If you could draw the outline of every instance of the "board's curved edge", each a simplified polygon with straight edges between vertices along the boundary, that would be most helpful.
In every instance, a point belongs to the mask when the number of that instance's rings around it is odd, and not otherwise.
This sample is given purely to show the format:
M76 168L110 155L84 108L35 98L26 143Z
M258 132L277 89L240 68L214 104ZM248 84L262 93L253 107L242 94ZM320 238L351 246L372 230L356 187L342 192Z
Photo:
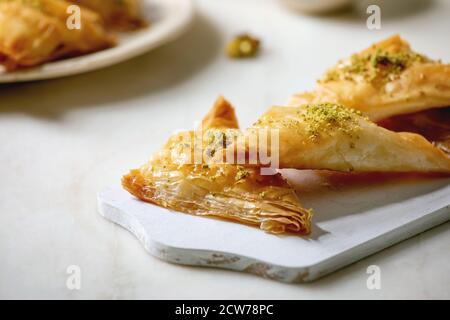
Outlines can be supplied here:
M313 281L339 269L429 229L450 220L450 209L449 205L427 212L427 216L407 223L399 228L390 230L366 242L310 265L302 266L285 266L262 260L255 257L249 257L241 254L203 249L184 248L172 246L156 241L145 229L137 217L123 208L123 204L136 201L132 196L116 186L104 190L98 196L98 204L100 213L108 220L120 225L134 234L141 242L146 250L152 255L167 262L184 265L221 268L255 274L262 277L284 282L297 283Z
M301 268L285 267L276 265L253 258L246 257L241 255L209 250L201 250L173 247L154 240L147 232L137 218L105 200L100 192L97 197L98 205L98 211L104 218L113 222L119 225L133 234L142 244L147 252L160 259L170 263L184 265L205 267L218 268L249 273L265 278L282 282L295 283L308 282L313 280L317 277L310 273L309 268Z

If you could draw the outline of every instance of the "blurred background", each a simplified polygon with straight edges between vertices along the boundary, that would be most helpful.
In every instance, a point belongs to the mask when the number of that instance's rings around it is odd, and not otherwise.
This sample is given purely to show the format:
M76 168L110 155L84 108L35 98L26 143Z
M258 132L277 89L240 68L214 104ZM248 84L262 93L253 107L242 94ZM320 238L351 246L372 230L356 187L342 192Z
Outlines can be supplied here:
M173 131L192 127L207 111L217 96L222 94L234 104L242 127L249 125L269 106L286 103L292 94L313 88L316 81L327 68L343 58L393 34L399 34L412 44L413 49L449 63L450 0L349 1L343 0L195 0L196 12L191 27L179 38L137 58L94 72L53 80L0 85L0 235L0 298L182 298L255 298L450 298L448 247L450 230L448 223L352 265L312 284L294 286L264 280L245 274L170 265L149 256L133 236L99 216L96 207L96 193L108 186L119 184L121 175L145 162L164 142ZM260 53L252 59L231 60L225 53L226 44L240 33L250 33L261 41ZM365 286L367 265L379 264L383 270L383 290L370 291ZM80 266L83 275L82 290L67 290L67 268L70 264ZM369 29L367 7L374 4L381 9L381 29Z

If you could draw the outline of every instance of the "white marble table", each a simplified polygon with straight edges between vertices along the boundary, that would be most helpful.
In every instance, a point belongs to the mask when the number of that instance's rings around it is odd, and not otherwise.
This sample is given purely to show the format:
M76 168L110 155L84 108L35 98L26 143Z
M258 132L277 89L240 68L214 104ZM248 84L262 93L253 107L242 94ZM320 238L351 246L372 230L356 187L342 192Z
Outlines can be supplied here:
M247 0L198 0L198 16L192 30L179 40L142 57L105 70L64 79L28 84L0 86L0 298L55 298L70 299L93 298L273 298L277 299L344 298L450 298L450 224L447 223L372 256L313 283L297 285L289 285L234 272L171 265L149 256L134 237L101 217L96 210L96 193L106 186L116 183L127 169L142 164L175 129L191 127L205 112L218 94L224 94L235 104L243 126L251 123L256 115L272 104L284 102L292 92L310 88L324 69L338 58L381 38L398 32L411 41L418 50L449 61L450 1L420 1L415 8L410 1L395 1L407 7L383 10L382 30L370 31L366 28L364 15L344 14L317 18L300 16L281 7L275 1ZM265 49L257 60L231 61L224 57L221 49L228 38L241 31L249 31L261 37ZM375 264L381 268L381 290L368 290L366 268ZM75 264L81 269L81 290L68 290L66 268Z

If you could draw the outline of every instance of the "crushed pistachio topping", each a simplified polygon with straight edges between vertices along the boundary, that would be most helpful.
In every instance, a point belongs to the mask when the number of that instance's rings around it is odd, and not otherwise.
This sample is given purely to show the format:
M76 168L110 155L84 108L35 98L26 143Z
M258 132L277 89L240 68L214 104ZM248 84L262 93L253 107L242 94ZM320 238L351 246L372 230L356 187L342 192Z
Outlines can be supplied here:
M252 57L256 56L259 51L260 47L260 40L247 34L243 34L235 37L227 46L226 51L227 55L231 58L245 58Z
M240 181L246 178L250 175L250 172L245 169L245 168L241 166L237 166L237 170L235 178L236 181Z
M298 112L301 119L306 125L306 130L312 140L320 137L321 133L328 133L336 131L342 132L352 137L356 135L360 128L359 124L359 120L364 117L361 112L338 104L328 103L321 103L323 104L306 105L300 110Z
M225 173L222 167L213 165L203 164L198 164L200 165L184 166L184 168L191 168L191 170L194 174L191 176L195 177L199 177L199 176L207 179L213 182L217 180L218 178L222 177L226 174Z
M233 143L237 134L234 130L213 129L209 129L206 134L204 140L205 144L205 151L207 156L211 158L215 156L215 154L223 150L229 145Z
M230 142L228 141L229 139L227 136L226 132L219 130L209 130L207 133L207 145L209 146L213 145L220 148L221 147L223 148L227 146Z
M382 81L390 81L396 79L405 70L414 63L419 62L428 62L430 60L424 56L413 52L391 52L374 48L374 51L362 54L354 54L349 60L341 61L333 68L329 70L319 82L320 83L324 83L341 80L354 81L362 79L367 82Z

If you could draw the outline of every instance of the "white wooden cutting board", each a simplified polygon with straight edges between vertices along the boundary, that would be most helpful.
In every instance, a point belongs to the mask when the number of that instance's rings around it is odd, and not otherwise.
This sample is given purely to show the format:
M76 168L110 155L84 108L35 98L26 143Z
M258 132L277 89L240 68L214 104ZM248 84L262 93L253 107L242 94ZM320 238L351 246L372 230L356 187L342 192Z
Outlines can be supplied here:
M99 212L106 218L118 224L132 232L152 255L172 263L222 268L248 272L272 279L287 282L300 282L311 281L432 227L450 220L450 178L390 178L374 176L345 179L308 172L300 173L286 170L285 174L296 187L300 198L305 207L314 208L313 231L310 236L302 237L293 235L277 236L265 233L256 228L214 219L192 216L167 210L135 199L119 186L112 187L100 193L98 197Z

